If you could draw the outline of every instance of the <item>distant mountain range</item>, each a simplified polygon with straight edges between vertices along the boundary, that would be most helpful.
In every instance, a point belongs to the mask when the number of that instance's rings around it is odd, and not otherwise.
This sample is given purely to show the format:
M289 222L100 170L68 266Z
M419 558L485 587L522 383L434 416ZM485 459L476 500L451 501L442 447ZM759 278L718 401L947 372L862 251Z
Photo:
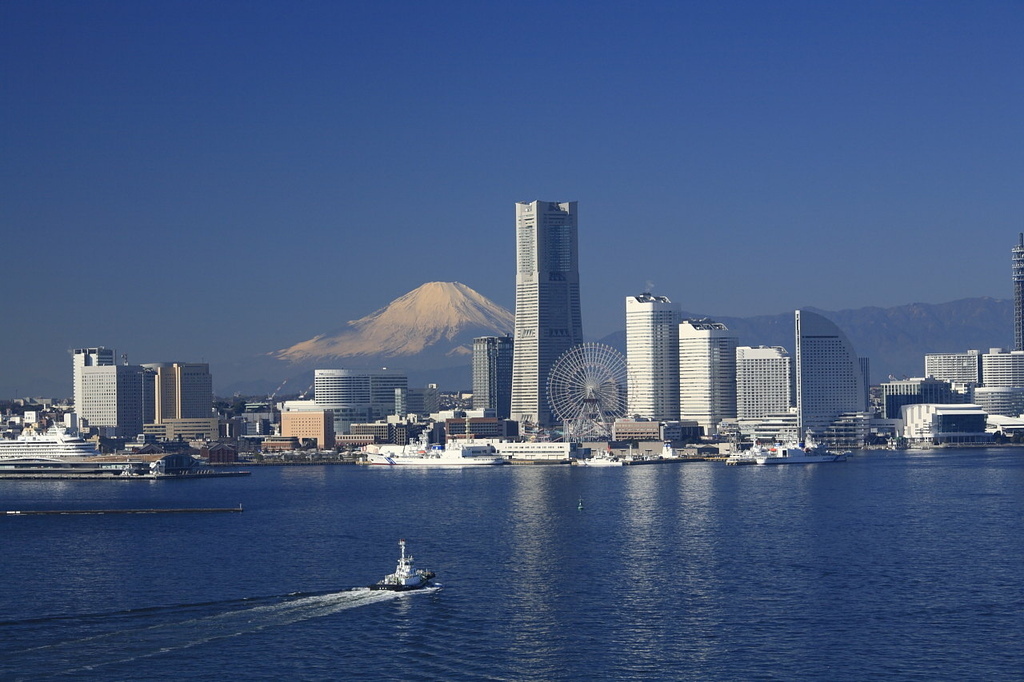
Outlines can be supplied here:
M477 336L511 334L515 321L512 313L462 283L429 282L399 298L387 306L337 329L248 361L234 363L217 389L220 395L269 393L277 387L283 393L303 392L312 384L312 369L346 367L356 369L391 367L407 372L412 387L437 382L444 390L470 390L472 339ZM835 322L849 337L859 355L871 358L871 382L885 381L888 376L921 376L925 352L952 352L1012 345L1013 302L988 298L972 298L941 304L918 303L890 308L873 307L841 311L826 311L807 307ZM712 317L736 332L741 345L778 345L794 351L793 312L746 318ZM607 336L599 341L625 351L625 331ZM705 315L683 312L684 317L698 318Z

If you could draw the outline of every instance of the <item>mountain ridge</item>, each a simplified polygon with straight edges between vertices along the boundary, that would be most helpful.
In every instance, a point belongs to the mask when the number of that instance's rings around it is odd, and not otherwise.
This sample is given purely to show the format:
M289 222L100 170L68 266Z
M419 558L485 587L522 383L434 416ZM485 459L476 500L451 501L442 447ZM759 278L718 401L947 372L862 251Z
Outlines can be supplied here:
M427 283L366 316L346 323L340 331L322 334L280 350L226 367L217 391L255 393L261 385L268 394L286 378L295 379L313 367L345 366L355 369L387 365L407 372L412 387L436 382L445 390L471 390L471 343L474 336L508 334L514 330L514 315L461 283ZM936 304L914 303L886 308L875 306L834 311L803 307L829 318L850 338L858 355L870 358L872 383L883 381L889 376L922 376L925 352L954 352L1012 346L1013 301L982 297ZM740 345L778 345L794 353L793 312L740 318L683 312L684 317L711 317L738 334ZM597 340L625 351L625 331L619 331Z

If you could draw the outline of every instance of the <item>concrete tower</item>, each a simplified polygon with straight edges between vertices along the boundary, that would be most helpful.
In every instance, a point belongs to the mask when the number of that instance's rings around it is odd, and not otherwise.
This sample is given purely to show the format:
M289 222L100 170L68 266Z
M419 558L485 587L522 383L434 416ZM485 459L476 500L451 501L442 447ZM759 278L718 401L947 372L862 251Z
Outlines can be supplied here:
M626 332L626 349L628 373L628 414L652 420L677 420L679 416L679 333L680 313L678 307L666 297L644 293L637 296L630 296L625 298Z
M516 203L516 251L517 255L514 354L511 401L511 419L546 426L555 423L546 395L546 384L550 369L564 352L583 342L578 264L577 202L562 203L536 201Z

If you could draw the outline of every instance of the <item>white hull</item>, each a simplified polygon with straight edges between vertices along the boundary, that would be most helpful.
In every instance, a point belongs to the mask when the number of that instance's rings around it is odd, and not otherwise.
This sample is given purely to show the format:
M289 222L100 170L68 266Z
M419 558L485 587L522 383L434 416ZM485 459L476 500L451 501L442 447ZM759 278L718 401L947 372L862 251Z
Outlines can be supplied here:
M847 460L848 453L837 454L820 447L800 448L798 444L768 449L760 449L754 458L757 465L796 464L842 462Z
M585 466L594 467L602 467L623 466L623 462L609 458L596 457L594 458L578 460Z
M366 453L366 463L370 465L431 467L456 466L454 467L469 466L496 465L506 464L506 460L501 457L469 456L453 456L449 457L439 456L389 455L378 453Z
M16 440L0 440L0 461L31 460L60 461L95 456L101 454L93 444L71 435L58 428L52 428L44 433L26 433Z

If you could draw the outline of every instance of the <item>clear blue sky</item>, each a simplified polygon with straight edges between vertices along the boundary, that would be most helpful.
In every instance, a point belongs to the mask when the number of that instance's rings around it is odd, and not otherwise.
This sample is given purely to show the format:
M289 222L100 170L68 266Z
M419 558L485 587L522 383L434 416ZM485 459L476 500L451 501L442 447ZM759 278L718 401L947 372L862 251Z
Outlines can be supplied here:
M1011 295L1009 252L1024 224L1024 2L752 2L61 2L6 0L0 4L0 203L5 314L0 333L0 397L42 393L54 377L70 386L69 347L107 345L137 361L185 360L223 362L284 347L363 316L428 280L461 281L510 309L514 302L514 201L538 199L579 202L585 333L596 338L623 327L623 298L651 287L691 312L727 316L769 315L808 305L828 310Z

